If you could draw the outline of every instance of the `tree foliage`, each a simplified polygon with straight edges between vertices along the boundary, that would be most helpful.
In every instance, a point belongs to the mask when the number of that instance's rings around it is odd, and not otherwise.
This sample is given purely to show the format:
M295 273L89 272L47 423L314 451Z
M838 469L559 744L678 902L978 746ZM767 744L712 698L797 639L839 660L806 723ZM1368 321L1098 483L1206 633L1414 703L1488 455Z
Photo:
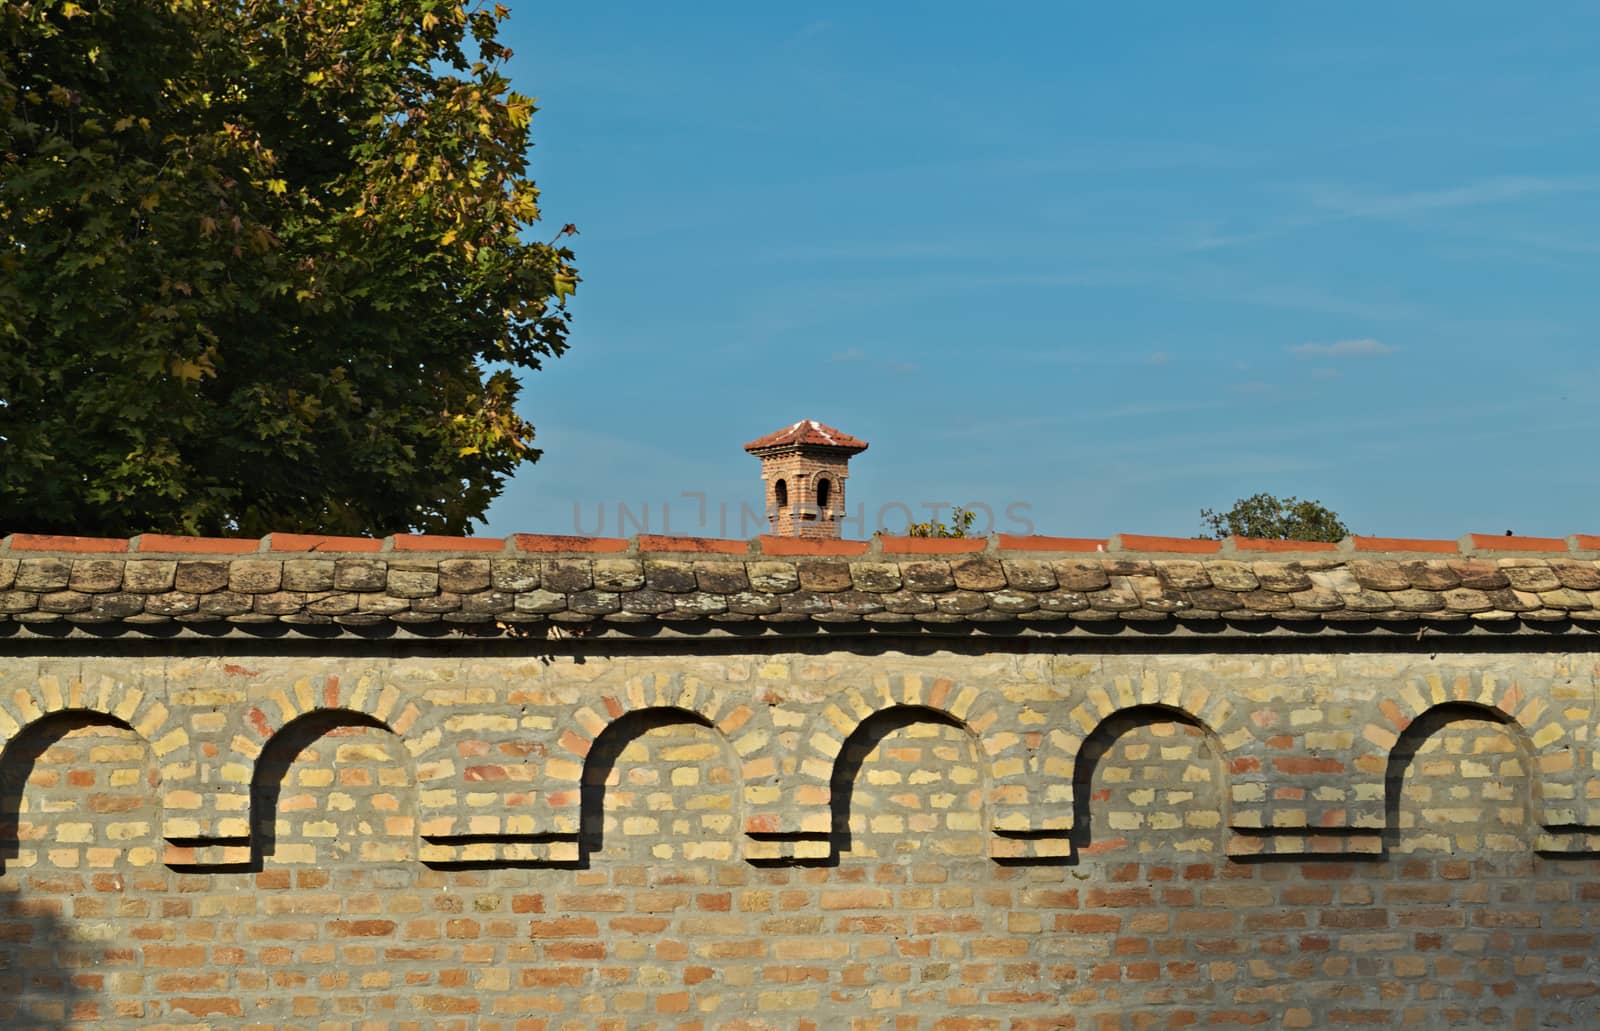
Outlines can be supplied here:
M1264 493L1238 500L1226 513L1203 508L1201 515L1205 530L1200 536L1211 538L1240 537L1310 541L1335 542L1349 535L1349 530L1336 513L1314 500L1303 501L1295 497L1280 498Z
M907 535L915 537L965 538L975 520L975 512L956 506L952 510L952 518L949 525L937 519L909 524Z
M531 370L565 350L574 255L564 246L527 239L540 211L526 164L532 101L511 90L497 33L505 7L463 7L445 0L0 0L0 528L117 534L151 531L253 534L269 530L466 532L519 463L536 459L532 427L515 413L516 369Z

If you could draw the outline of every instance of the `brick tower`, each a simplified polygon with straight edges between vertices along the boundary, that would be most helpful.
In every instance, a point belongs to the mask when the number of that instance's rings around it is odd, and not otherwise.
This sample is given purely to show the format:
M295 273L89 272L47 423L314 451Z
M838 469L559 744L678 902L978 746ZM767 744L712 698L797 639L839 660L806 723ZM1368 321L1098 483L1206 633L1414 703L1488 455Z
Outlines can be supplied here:
M845 485L850 457L867 449L868 443L813 420L803 420L746 444L743 449L761 459L770 532L774 535L810 538L840 538L841 521L845 513Z

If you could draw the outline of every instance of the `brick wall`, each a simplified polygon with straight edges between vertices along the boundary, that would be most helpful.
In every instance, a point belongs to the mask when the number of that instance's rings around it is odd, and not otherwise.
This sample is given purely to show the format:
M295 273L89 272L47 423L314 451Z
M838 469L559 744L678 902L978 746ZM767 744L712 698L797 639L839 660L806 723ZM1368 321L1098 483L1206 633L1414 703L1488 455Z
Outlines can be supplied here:
M1600 1023L1600 872L1587 817L1598 651L1571 642L1499 641L1441 652L1418 642L1307 647L1304 643L865 642L369 641L340 636L321 641L9 640L0 660L0 1027L97 1028L864 1029L934 1031L1214 1027L1583 1028Z
M848 471L848 455L831 453L824 449L808 449L762 456L762 469L771 533L778 536L825 539L841 537L841 522L848 511L845 504L845 488ZM819 481L825 479L829 482L827 504L819 504ZM783 481L786 504L781 503L776 484Z

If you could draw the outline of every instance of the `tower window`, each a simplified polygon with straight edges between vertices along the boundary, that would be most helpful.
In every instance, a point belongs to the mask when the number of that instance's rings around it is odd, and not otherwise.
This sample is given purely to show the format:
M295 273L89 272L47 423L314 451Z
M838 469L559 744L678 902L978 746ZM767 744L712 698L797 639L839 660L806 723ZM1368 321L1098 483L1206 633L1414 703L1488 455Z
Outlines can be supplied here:
M788 492L786 480L779 478L774 484L775 500L777 508L781 510L788 507Z
M831 494L831 481L825 478L819 478L817 485L817 503L819 508L826 512L828 508Z

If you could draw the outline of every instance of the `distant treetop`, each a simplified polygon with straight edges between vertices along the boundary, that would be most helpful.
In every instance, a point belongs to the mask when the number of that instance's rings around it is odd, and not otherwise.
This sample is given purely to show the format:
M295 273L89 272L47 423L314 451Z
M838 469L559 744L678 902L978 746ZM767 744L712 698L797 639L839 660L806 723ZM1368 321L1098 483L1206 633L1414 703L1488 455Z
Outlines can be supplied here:
M1295 497L1279 498L1263 492L1237 501L1232 508L1224 512L1202 508L1201 518L1205 528L1199 536L1204 538L1219 539L1234 536L1252 538L1336 542L1349 535L1349 530L1337 514L1318 501L1299 499Z

